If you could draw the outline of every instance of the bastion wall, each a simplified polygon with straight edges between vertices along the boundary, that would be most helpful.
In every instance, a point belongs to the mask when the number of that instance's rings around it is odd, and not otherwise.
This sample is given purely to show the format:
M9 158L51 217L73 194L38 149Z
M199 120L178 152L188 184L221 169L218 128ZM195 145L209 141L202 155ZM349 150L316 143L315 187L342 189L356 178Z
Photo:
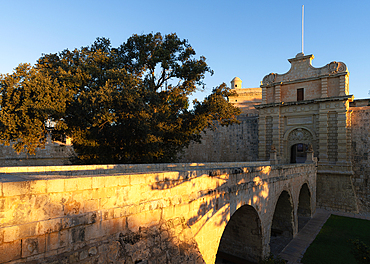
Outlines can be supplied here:
M22 152L23 153L17 153L12 147L12 145L7 146L5 145L0 145L0 167L19 166L50 166L69 165L71 164L70 159L75 153L71 144L64 144L66 143L51 141L49 137L48 140L44 148L37 148L35 155L30 154Z
M352 179L355 193L356 195L359 211L369 213L370 211L370 112L369 99L364 99L362 100L355 100L350 106L350 110L352 110L351 117L352 143L352 166L354 174Z
M226 162L247 161L256 161L258 158L258 115L254 112L247 115L242 115L238 117L240 124L236 124L226 127L215 124L215 130L208 129L202 133L202 138L201 143L191 143L189 147L184 149L183 154L180 159L181 162L218 162L222 161Z

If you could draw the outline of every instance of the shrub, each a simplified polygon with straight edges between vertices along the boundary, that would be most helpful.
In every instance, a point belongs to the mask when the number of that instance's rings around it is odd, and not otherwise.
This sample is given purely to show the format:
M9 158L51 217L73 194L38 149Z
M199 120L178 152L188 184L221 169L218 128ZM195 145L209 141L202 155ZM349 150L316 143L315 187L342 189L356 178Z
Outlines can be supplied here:
M370 263L370 247L368 246L363 242L358 239L354 239L356 240L349 240L352 242L353 246L351 252L354 256L357 262L362 264L369 263Z
M285 264L288 263L279 256L274 256L271 252L270 255L265 257L262 261L259 262L259 264Z

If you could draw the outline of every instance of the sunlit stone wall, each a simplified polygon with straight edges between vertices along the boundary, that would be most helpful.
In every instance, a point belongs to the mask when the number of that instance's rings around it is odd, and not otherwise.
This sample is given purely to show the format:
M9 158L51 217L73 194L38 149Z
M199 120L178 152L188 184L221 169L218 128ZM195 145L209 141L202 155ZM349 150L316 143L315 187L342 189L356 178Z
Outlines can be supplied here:
M292 199L294 214L293 233L297 232L297 212L299 192L304 183L308 184L311 195L311 212L314 213L316 201L316 168L314 163L277 166L269 166L265 161L253 164L247 163L175 164L154 164L126 165L0 168L0 263L22 263L33 261L40 263L119 263L123 260L134 263L142 261L159 260L165 264L168 259L173 263L214 263L220 240L227 222L237 209L246 204L253 206L261 220L263 251L261 257L269 252L270 229L276 201L283 190L287 191ZM178 170L163 172L164 168Z
M238 117L240 124L229 125L228 127L224 126L216 125L214 130L208 129L204 132L202 132L202 138L201 143L191 143L189 147L184 149L183 155L181 157L181 162L215 162L224 161L228 162L247 161L256 161L258 158L258 116L255 114L248 116L243 115Z
M369 103L370 99L364 99L362 100L355 100L350 106L350 110L352 110L351 117L352 143L352 164L354 173L353 178L353 184L357 199L359 211L362 212L370 212L370 121L370 108Z

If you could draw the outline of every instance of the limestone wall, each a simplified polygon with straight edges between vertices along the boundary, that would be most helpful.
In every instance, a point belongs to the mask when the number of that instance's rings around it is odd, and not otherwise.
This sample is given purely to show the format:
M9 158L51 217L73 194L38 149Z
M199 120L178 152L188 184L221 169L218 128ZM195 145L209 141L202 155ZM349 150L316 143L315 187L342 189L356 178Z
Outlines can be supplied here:
M282 90L281 88L280 93L281 93L280 97L281 101L286 102L292 102L297 101L297 89L302 88L304 88L304 100L310 100L318 98L321 94L321 81L319 80L315 80L313 81L304 83L304 84L300 83L296 83L284 85ZM268 99L266 103L274 103L274 100L269 101Z
M351 212L355 213L359 213L358 202L355 190L354 189L353 178L346 173L342 174L338 172L333 171L333 173L318 173L317 178L317 207L329 210Z
M261 219L263 254L267 254L269 250L270 228L276 202L281 192L285 190L290 194L296 217L301 186L307 182L311 195L311 207L314 214L316 191L316 164L301 164L281 166L261 166L263 163L246 166L242 164L214 164L206 169L204 164L170 164L160 165L170 168L187 168L199 166L197 170L137 173L124 173L125 169L134 170L144 169L155 170L155 165L120 165L0 168L0 263L70 263L120 263L124 260L130 263L138 263L142 261L156 261L156 263L192 263L213 263L223 231L230 217L237 209L245 204L253 206ZM297 227L297 219L292 223L296 233Z
M241 115L249 116L253 116L258 115L258 110L253 106L261 104L262 100L262 89L260 88L243 88L241 89L232 89L232 91L236 92L237 96L229 96L228 98L229 102L233 104L234 106L239 108L242 112Z
M74 154L73 146L71 145L64 144L60 142L53 142L49 141L42 150L41 148L37 149L35 155L28 154L22 153L17 154L15 150L10 146L0 145L0 166L38 166L64 165L71 164L70 159L69 161L70 156Z
M362 100L366 101L364 105L350 108L352 111L352 127L352 165L354 173L353 182L354 187L357 198L359 208L360 212L370 212L370 106L367 106L369 100Z
M214 131L208 129L206 133L202 133L202 143L192 143L188 148L184 149L184 153L181 159L181 162L219 162L254 161L258 159L258 116L240 116L239 119L241 123L227 127L217 126Z

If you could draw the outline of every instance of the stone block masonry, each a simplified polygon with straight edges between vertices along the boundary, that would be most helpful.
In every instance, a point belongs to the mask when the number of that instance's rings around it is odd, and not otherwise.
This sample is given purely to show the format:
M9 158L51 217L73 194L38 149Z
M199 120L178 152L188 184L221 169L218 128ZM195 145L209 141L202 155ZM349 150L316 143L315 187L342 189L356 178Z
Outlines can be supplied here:
M72 145L56 141L52 142L49 136L47 142L44 148L37 148L35 155L24 153L17 153L11 146L0 145L0 166L4 167L15 166L47 166L64 165L71 164L69 158L75 154Z
M357 202L356 195L354 188L353 181L351 175L346 174L342 174L338 173L318 173L317 178L317 207L322 208L327 210L331 210L347 212L359 213Z
M285 191L290 194L294 211L293 215L297 215L298 199L302 185L307 184L311 194L311 211L314 212L316 201L316 169L315 164L302 164L278 166L269 166L265 162L255 163L166 164L117 165L46 167L24 167L0 168L0 263L123 263L138 263L144 260L153 263L214 263L216 254L221 237L230 217L243 205L253 206L261 220L261 235L263 250L257 254L261 257L269 252L270 228L276 202L281 192ZM297 233L297 218L292 223L294 232ZM163 171L164 167L175 171Z
M352 178L354 188L357 198L359 210L362 213L369 213L370 211L370 138L370 106L368 106L369 99L366 100L359 100L354 102L361 106L357 106L349 107L352 111L351 117L352 143L352 163L354 174ZM360 103L362 102L367 104L362 105Z
M238 119L241 124L235 124L227 127L218 125L215 126L215 130L207 129L202 135L201 143L192 143L189 147L184 149L184 152L180 162L219 162L256 161L258 158L258 116L252 116L248 117L244 116L239 116Z

